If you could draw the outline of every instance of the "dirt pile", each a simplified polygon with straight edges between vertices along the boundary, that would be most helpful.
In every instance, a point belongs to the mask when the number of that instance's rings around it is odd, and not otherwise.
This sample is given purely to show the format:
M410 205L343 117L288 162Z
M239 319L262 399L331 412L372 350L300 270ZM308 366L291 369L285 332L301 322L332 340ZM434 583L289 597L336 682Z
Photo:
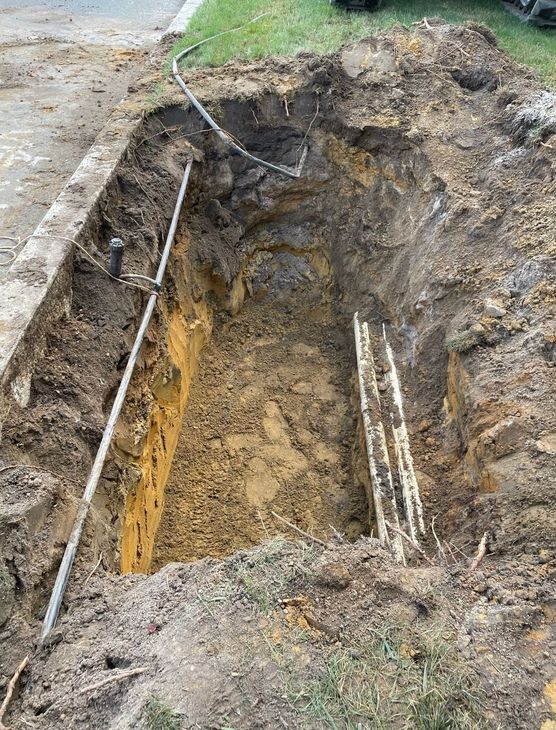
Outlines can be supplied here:
M225 127L257 156L294 166L305 143L309 150L302 178L292 181L255 168L203 133L197 114L179 106L169 87L167 108L148 120L93 237L102 252L110 234L129 228L131 267L151 267L185 154L195 153L197 163L167 282L118 431L59 628L50 645L33 659L21 705L26 723L38 727L136 727L164 708L186 727L290 727L417 726L424 712L442 712L444 726L549 727L554 638L554 499L556 322L554 131L538 111L538 85L500 53L484 30L436 25L412 33L400 28L323 58L312 56L196 71L189 80ZM31 501L11 507L3 534L7 585L3 639L9 644L35 630L47 587L71 522L66 513L80 491L60 473L84 478L135 326L139 302L78 260L72 314L54 337L26 410L12 406L3 431L4 459L51 468L54 474L0 471L2 504L13 504L12 491L34 479L38 519L31 519ZM394 568L372 539L339 543L334 529L350 540L373 529L358 411L351 319L357 309L369 323L378 353L384 324L400 371L411 443L428 529L424 548L440 567ZM334 545L321 552L272 542L226 560L167 567L156 575L108 577L106 569L150 571L169 562L230 554L283 531L272 511ZM75 691L96 681L104 671L145 665L145 674L79 695ZM478 572L466 574L466 562L487 530L489 551ZM416 689L427 685L433 655L439 657L430 694ZM379 356L380 387L387 391L387 363ZM405 708L397 719L390 703L395 695ZM339 666L344 674L340 688L329 680ZM56 549L39 557L37 551L50 542ZM371 693L381 675L380 698Z
M166 727L149 724L159 711L176 723L167 727L240 728L407 727L488 728L505 722L507 727L535 727L539 717L548 716L542 707L543 667L549 661L543 652L547 618L537 600L502 603L502 573L523 573L517 563L501 563L468 576L464 566L397 568L375 540L363 538L355 545L333 542L326 550L275 540L249 552L241 551L222 562L207 559L190 564L172 564L147 579L137 576L111 578L95 576L71 598L72 611L52 636L53 643L31 667L22 706L25 721L42 728L55 728L64 723L76 728ZM135 668L146 669L140 676L111 682L99 689L81 690Z

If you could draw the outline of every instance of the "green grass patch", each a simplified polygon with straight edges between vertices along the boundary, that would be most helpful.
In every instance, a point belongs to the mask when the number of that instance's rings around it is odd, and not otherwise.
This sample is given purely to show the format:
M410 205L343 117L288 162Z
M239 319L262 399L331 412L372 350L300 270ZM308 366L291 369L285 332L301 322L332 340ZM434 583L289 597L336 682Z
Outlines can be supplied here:
M149 730L178 730L182 727L181 716L170 708L167 704L157 698L153 697L146 702L145 711L145 727Z
M445 344L448 352L466 353L476 347L481 343L481 338L475 333L467 329L465 330L460 330L449 336L446 340Z
M276 608L280 600L284 598L291 585L300 580L306 581L311 580L313 566L316 559L314 547L301 544L292 555L284 551L285 543L281 538L275 538L263 544L257 552L247 556L238 556L231 561L231 574L240 587L245 596L263 613L267 614Z
M519 62L533 67L547 83L556 87L556 30L545 30L526 25L507 11L499 0L387 0L377 12L350 12L331 6L328 0L206 0L194 16L186 34L174 47L173 54L200 40L241 25L264 12L268 15L238 32L229 34L210 42L193 53L190 58L184 60L184 65L220 65L231 59L253 60L271 56L294 55L304 50L326 53L334 51L346 41L360 39L400 23L408 27L425 17L440 16L452 23L475 21L490 27L497 37L500 46Z
M409 728L416 730L468 730L491 727L482 718L481 698L475 689L473 679L458 656L456 647L443 639L441 635L410 636L393 627L385 627L382 631L373 633L370 639L353 648L339 648L331 652L319 674L297 687L293 681L286 682L289 699L312 726L343 730Z

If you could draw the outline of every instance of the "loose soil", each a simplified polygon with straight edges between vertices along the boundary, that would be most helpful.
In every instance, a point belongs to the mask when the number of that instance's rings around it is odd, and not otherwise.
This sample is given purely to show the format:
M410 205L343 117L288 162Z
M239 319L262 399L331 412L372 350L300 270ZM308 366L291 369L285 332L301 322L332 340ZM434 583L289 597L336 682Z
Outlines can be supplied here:
M423 727L440 716L440 727L554 727L554 587L555 319L556 147L553 97L497 50L488 31L439 23L410 32L399 28L326 57L310 55L192 72L190 81L224 126L256 155L293 166L304 142L310 147L302 177L293 181L254 167L209 136L170 84L160 90L166 106L146 121L106 198L102 219L92 222L91 251L105 258L109 236L125 231L127 271L153 271L186 158L194 155L194 171L168 274L91 514L56 632L34 653L10 719L27 727L148 727L157 706L182 727L223 728ZM71 314L61 322L36 373L28 408L4 401L2 460L21 467L0 472L2 575L2 671L7 682L25 646L31 648L79 499L142 309L141 295L108 280L78 254ZM426 514L428 563L408 548L408 567L396 566L374 539L350 330L354 310L370 323L384 403L389 401L387 370L380 344L384 324L398 364L415 466ZM290 544L274 535L295 536L270 514L274 511L327 544ZM143 674L79 694L82 688L132 667L146 667ZM468 572L471 559L485 530L489 549L478 569Z
M283 252L264 261L270 292L278 284L279 296L266 295L259 303L260 289L239 314L220 328L205 351L191 392L165 495L165 508L154 549L153 569L174 561L190 561L207 555L220 557L258 543L283 528L271 514L272 510L306 526L314 535L327 537L331 525L353 538L368 530L368 508L362 485L353 481L351 472L352 450L355 439L355 424L351 401L352 347L350 330L337 324L330 301L324 304L310 281L318 275L304 260Z

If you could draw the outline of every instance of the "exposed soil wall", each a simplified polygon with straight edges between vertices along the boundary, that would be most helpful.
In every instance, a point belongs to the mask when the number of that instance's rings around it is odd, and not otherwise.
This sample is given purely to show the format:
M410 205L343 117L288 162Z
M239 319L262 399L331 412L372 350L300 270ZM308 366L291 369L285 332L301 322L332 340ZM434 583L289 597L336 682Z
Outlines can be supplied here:
M22 641L34 642L37 622L44 614L55 573L69 535L83 487L92 464L144 304L144 296L135 289L113 282L85 256L76 252L73 275L70 312L50 334L47 352L35 370L29 405L26 409L6 400L0 415L2 465L0 473L1 524L0 543L2 586L0 601L2 619L2 671L9 674L14 654L18 655ZM175 195L183 170L185 141L161 149L154 140L147 147L141 129L111 188L106 190L98 215L90 223L90 253L105 266L108 260L108 242L113 235L122 235L127 243L125 270L152 274L159 258L159 247L171 217ZM84 536L85 553L92 557L101 550L106 557L106 567L113 566L120 540L119 523L126 497L117 489L119 468L111 458L105 471ZM154 176L144 177L147 169Z

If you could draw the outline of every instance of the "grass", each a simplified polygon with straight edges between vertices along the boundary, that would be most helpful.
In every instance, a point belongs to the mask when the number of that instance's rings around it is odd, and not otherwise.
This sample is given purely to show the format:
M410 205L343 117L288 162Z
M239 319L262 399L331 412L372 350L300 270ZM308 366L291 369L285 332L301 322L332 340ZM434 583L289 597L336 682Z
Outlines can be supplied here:
M446 339L445 345L448 352L466 353L476 347L482 342L479 336L470 330L466 329L457 331Z
M330 653L320 674L296 689L291 680L287 684L288 696L310 725L314 723L332 730L411 728L415 730L469 730L489 727L481 717L480 697L473 689L473 681L459 658L453 644L448 643L438 634L422 637L402 635L401 631L393 627L385 627L380 631L373 634L370 640L354 648L338 648Z
M5 565L0 565L0 588L2 592L7 594L9 590L13 589L14 584L14 580L12 576ZM0 515L0 525L1 523L2 515Z
M221 606L225 606L235 598L240 596L247 599L257 611L267 615L271 614L285 596L289 597L298 582L310 582L313 576L313 568L317 555L314 547L303 544L293 545L279 536L261 544L256 551L246 554L241 552L236 554L225 564L222 576L216 580L212 577L197 586L197 600L204 611L212 618L216 617Z
M424 17L440 16L452 23L474 21L487 25L495 34L501 47L519 62L533 67L549 85L556 87L556 30L545 30L526 25L507 11L499 0L386 0L377 12L347 12L330 5L329 0L206 0L194 16L186 34L174 47L173 54L198 41L222 31L238 27L260 14L269 13L265 17L236 33L228 34L205 45L185 60L184 64L218 66L233 58L250 60L279 55L294 55L304 50L326 53L335 51L342 43L368 36L398 23L408 26Z
M275 538L263 544L257 552L247 557L240 556L231 561L231 571L235 580L239 582L242 591L261 612L267 614L272 611L284 596L286 590L299 579L306 581L312 577L312 569L315 559L315 550L310 546L299 545L294 554L284 552L285 541L280 538Z
M153 697L146 702L145 711L145 727L149 730L178 730L182 727L181 720L181 716L170 708L167 704L157 698Z

